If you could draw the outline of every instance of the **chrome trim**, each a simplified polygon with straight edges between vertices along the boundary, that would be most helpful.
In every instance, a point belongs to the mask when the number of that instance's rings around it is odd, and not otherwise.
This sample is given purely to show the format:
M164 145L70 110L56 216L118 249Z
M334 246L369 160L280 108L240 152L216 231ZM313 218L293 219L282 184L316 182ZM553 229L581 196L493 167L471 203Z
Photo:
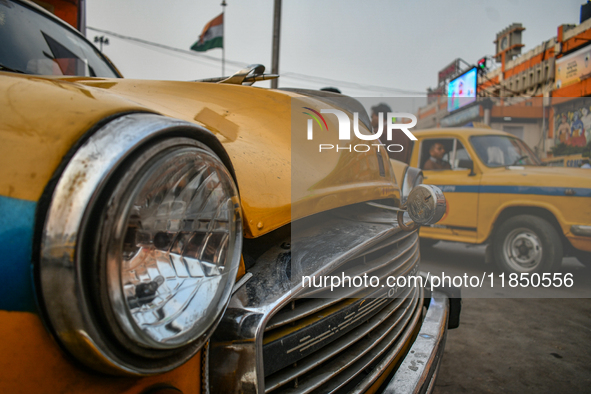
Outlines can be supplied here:
M297 364L297 368L290 370L280 371L270 376L266 379L266 385L265 390L268 392L277 388L289 381L309 371L330 358L339 353L343 350L359 341L367 334L373 330L385 321L400 308L407 298L398 298L392 302L375 315L371 317L367 324L356 328L351 332L326 346L314 354L314 359L309 359ZM402 296L407 297L411 291L409 290Z
M570 230L573 235L591 237L591 226L589 225L572 225Z
M332 354L339 353L338 358L333 360L299 381L297 388L287 389L281 392L289 392L301 394L309 393L328 383L330 387L322 387L331 392L343 387L377 360L385 356L379 363L389 365L402 348L408 341L418 323L422 313L422 289L413 289L410 298L402 299L400 304L393 303L394 311L388 311L387 307L379 314L369 320L371 326L373 319L379 319L381 324L372 326L371 337L363 338L368 329L362 325L317 353L325 357L320 361L329 358L321 353L337 348ZM370 386L373 381L368 382L366 378L358 386L362 385L364 391ZM274 389L288 382L285 377L279 382L274 382ZM303 365L307 370L311 370L315 365ZM389 313L385 319L381 316L382 312ZM298 364L297 372L301 375L304 371L299 371L301 365ZM358 340L360 342L348 347ZM346 343L352 339L353 343ZM271 392L270 388L265 392Z
M399 276L408 275L412 268L416 273L419 257L419 246L418 237L414 237L410 240L405 237L400 240L400 249L389 255L380 256L373 260L363 259L363 261L353 261L343 267L339 267L339 271L348 276L361 276L364 274L371 274L378 277L382 283L387 279L387 276ZM301 296L307 298L313 297L326 298L345 298L362 297L364 288L359 288L351 287L349 288L344 288L333 291L329 289L309 289Z
M279 74L264 74L265 66L261 64L251 64L233 74L232 76L216 77L197 80L193 82L224 83L242 85L242 84L251 85L255 82L260 81L271 80L279 78Z
M92 368L106 373L124 375L144 375L168 371L182 364L195 354L211 334L220 318L221 314L204 335L183 348L161 353L163 357L139 362L137 355L129 355L104 334L104 322L99 321L86 284L83 270L93 268L83 264L81 251L84 232L88 225L88 217L95 206L101 203L98 199L100 194L115 172L124 161L139 151L148 143L157 139L164 145L171 135L187 135L196 146L209 150L205 145L197 141L197 137L207 139L215 138L207 130L187 122L152 114L129 114L111 121L89 137L75 153L63 171L55 188L46 217L41 242L39 265L35 267L41 285L38 290L41 305L45 307L48 323L57 339L77 359ZM239 266L242 235L238 234L237 247L232 266Z
M418 259L418 239L416 238L405 243L397 249L395 254L390 255L380 256L376 259L367 261L365 259L362 264L365 270L359 268L355 263L352 268L357 268L357 272L351 270L346 267L341 268L344 274L349 276L367 274L372 273L379 269L383 272L377 276L382 280L388 275L404 275L408 273L403 270L410 264L413 268L416 264ZM327 290L321 288L318 292L310 291L306 292L306 298L314 294L317 298L310 299L306 305L293 310L276 314L271 318L265 327L265 331L267 331L292 322L312 314L342 300L344 298L361 297L365 295L359 293L367 292L363 288L359 289L351 288L352 289L327 294ZM379 247L383 248L390 245L395 242L399 243L405 241L411 233L402 233L402 238L392 237L394 242L381 243L365 252L358 257L363 257L370 253L375 251ZM395 271L391 270L385 270L394 260L397 265ZM404 257L404 260L398 260ZM338 294L338 298L334 297Z
M417 394L430 393L433 388L445 344L449 311L449 301L447 296L443 293L435 291L432 295L429 307L419 333L413 345L395 374L384 390L383 394Z
M211 339L210 377L212 392L237 393L264 393L263 336L266 325L274 314L298 296L302 296L305 290L301 285L301 276L326 275L383 241L402 232L398 227L394 212L380 211L365 212L371 208L363 204L365 211L361 213L350 210L359 208L346 207L312 216L292 223L292 237L291 278L287 274L285 268L278 263L279 256L286 251L281 248L279 243L261 256L250 270L254 276L235 293L221 322ZM412 237L419 238L415 232Z
M202 348L201 363L201 394L210 394L209 370L209 355L210 343L206 342Z
M399 211L406 212L406 206L398 207L390 206L378 203L372 202L366 202L367 205L379 208L393 211L397 212Z
M289 311L285 313L279 313L273 316L265 327L265 331L269 331L315 313L343 300L336 298L334 299L318 298L309 301L304 307L300 307L296 310Z
M241 287L252 277L252 273L248 272L241 277L239 281L236 282L232 290L232 295Z
M417 184L417 180L421 177L422 179L423 175L422 170L418 168L408 166L405 172L401 186L401 205L405 206L410 193Z

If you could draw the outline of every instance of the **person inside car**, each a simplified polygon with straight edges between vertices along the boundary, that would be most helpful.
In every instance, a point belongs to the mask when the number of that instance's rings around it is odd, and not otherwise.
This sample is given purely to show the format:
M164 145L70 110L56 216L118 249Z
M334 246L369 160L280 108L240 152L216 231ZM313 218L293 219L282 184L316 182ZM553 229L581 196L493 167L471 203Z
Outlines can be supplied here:
M440 170L451 169L450 163L442 159L446 152L443 143L435 142L429 149L430 158L426 161L423 167L424 170Z

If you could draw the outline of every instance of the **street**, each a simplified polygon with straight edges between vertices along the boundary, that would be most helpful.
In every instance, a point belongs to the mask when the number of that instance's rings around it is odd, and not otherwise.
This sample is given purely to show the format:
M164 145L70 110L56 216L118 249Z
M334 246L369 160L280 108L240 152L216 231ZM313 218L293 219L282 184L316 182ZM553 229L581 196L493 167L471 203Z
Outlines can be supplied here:
M442 364L434 393L589 393L591 385L591 300L587 298L565 298L581 296L583 289L562 289L557 295L564 298L508 298L501 292L493 293L491 288L482 292L464 292L460 328L449 331ZM483 271L501 274L497 268L484 262L484 247L441 242L433 247L421 249L421 270L436 273L443 271L450 274L482 275ZM576 283L587 285L591 279L591 269L585 268L575 258L564 258L562 271L572 273Z

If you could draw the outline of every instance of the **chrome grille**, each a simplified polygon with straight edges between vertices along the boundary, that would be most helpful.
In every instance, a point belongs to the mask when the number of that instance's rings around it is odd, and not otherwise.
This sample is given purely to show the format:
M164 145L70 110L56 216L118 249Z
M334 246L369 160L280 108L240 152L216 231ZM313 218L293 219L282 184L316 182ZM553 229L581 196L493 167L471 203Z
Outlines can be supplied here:
M416 332L423 305L421 289L361 289L344 286L332 292L324 288L310 288L302 283L303 277L344 274L352 276L362 274L381 277L414 275L418 273L418 232L405 232L399 229L394 213L361 204L357 204L304 218L292 223L289 236L264 239L244 253L255 261L248 269L249 279L236 289L225 314L210 341L210 379L212 392L237 393L324 392L364 390L395 366L397 358L404 356L408 344ZM257 250L258 246L264 247L262 255Z
M333 298L301 298L293 300L272 316L265 328L263 339L263 357L265 380L265 392L289 393L334 392L342 389L351 390L357 385L368 387L378 376L369 377L364 371L373 365L399 356L400 349L412 335L422 311L422 289L406 288L397 293L394 298L371 298L377 295L364 288L345 287L332 292L328 289L312 289L305 296L333 296ZM414 274L419 260L417 232L409 233L399 232L362 251L339 267L339 271L351 276L365 273L384 278L390 275L396 276Z

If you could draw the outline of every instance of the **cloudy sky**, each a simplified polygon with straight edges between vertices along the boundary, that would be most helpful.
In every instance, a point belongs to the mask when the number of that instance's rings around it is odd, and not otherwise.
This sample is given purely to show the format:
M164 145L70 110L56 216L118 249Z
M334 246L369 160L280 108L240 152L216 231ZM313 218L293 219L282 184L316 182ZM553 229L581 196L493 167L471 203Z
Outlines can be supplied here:
M344 93L354 96L376 97L385 96L422 96L427 88L437 85L437 72L457 57L474 64L481 56L493 54L495 34L514 22L521 22L526 29L523 34L524 52L555 36L559 24L578 24L581 0L501 0L497 1L471 0L410 0L400 1L372 0L366 1L340 0L283 0L280 63L280 86L318 88L329 85L340 87ZM220 0L87 0L87 26L180 49L188 50L197 39L204 25L221 12ZM191 80L221 75L221 49L213 49L201 55L184 54L108 35L110 42L103 50L119 68L125 77L174 80ZM226 59L226 75L243 65L262 62L270 71L272 32L273 0L227 0L225 27ZM98 32L88 29L87 35L91 41Z

